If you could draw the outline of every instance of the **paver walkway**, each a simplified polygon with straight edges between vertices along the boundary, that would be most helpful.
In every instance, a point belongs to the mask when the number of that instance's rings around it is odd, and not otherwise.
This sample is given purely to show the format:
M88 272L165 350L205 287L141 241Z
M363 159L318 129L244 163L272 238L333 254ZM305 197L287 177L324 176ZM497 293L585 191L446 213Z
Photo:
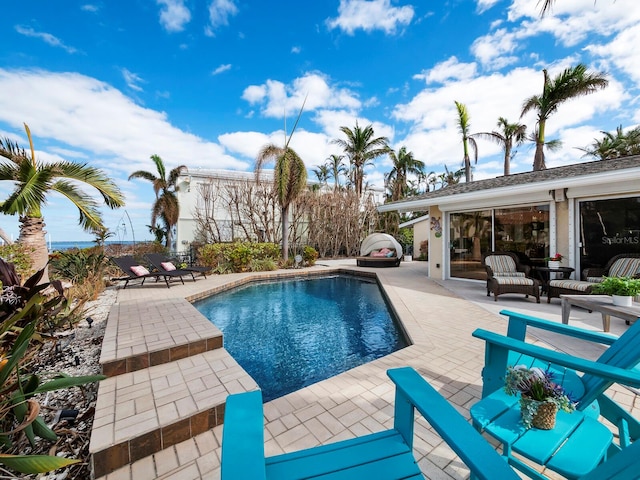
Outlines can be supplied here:
M469 418L468 410L480 397L484 344L471 336L472 331L479 328L505 333L506 319L496 314L495 308L506 308L534 315L538 304L521 296L501 296L497 306L484 300L484 285L467 282L434 282L426 277L426 264L421 262L405 262L399 268L377 269L355 267L355 260L324 262L333 267L343 267L376 273L395 311L412 340L413 345L392 354L265 404L265 448L267 456L336 441L390 428L393 414L393 386L386 376L386 369L408 365L414 367L464 415ZM106 476L104 480L199 479L219 479L221 427L215 427L190 439L134 462ZM427 478L467 478L468 471L441 439L431 431L422 419L418 419L415 430L415 455L423 472ZM224 284L241 282L251 274L212 277L181 285L172 285L171 289L148 286L119 290L118 301L169 298L199 298L208 292L224 288ZM615 400L640 414L635 394L623 389L612 391ZM463 298L448 288L463 283L468 299ZM579 348L571 344L554 344L556 348L575 351ZM543 305L551 312L554 305ZM560 307L556 305L559 322ZM590 356L597 356L599 352L593 351ZM327 268L317 265L316 270Z

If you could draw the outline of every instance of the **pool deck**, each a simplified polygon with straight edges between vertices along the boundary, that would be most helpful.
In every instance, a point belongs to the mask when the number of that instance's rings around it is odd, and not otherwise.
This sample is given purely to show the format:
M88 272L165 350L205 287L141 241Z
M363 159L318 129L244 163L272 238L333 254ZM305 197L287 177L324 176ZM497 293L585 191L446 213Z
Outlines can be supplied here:
M476 282L456 281L435 281L428 278L426 262L403 262L399 268L359 268L352 259L319 262L316 267L297 272L304 274L342 268L376 274L413 344L399 351L265 404L265 451L268 456L354 437L388 428L392 425L394 388L386 373L386 369L409 365L417 370L468 419L470 406L480 398L481 386L480 374L484 363L484 343L472 337L471 333L478 327L504 334L507 322L497 312L507 309L561 322L560 302L556 299L549 306L544 298L540 304L521 295L504 295L496 302L486 296L484 286ZM210 422L204 430L201 423L191 420L191 433L185 441L175 436L175 430L166 432L177 439L155 453L144 454L149 438L140 444L130 439L131 462L103 476L102 480L219 479L222 426ZM186 346L198 343L168 321L175 334L161 340L180 354L166 363L118 375L105 381L106 389L100 386L99 401L103 390L110 396L118 382L124 382L130 396L152 389L160 383L165 389L172 384L175 391L189 390L180 381L192 381L188 376L199 361L207 368L222 365L231 372L232 386L219 379L227 392L255 389L251 381L238 372L232 359L220 359L226 352L223 347L209 351L200 347L189 357ZM121 321L128 322L125 329L136 329L136 320L149 316L149 308L156 308L156 315L176 318L176 312L161 306L166 303L178 305L178 319L185 298L190 301L244 282L256 274L233 274L198 278L196 282L174 283L169 290L161 283L120 289L109 319L109 329L117 311ZM423 474L429 478L467 478L469 473L464 464L420 418L416 423L414 450ZM598 345L587 350L575 340L560 341L548 335L537 340L566 352L595 358L603 351ZM600 315L573 308L570 324L598 331L602 328ZM640 403L632 392L617 387L610 392L617 402L628 407L637 417L640 413ZM121 333L113 330L102 349L121 361L119 346L112 344ZM622 320L612 319L611 333L620 335L627 327ZM156 425L149 427L148 437L159 435L161 445L164 431ZM281 276L290 272L279 271L258 276ZM219 409L206 397L205 409ZM217 338L214 328L203 336ZM104 408L116 403L111 396L109 402L102 402ZM157 338L145 337L146 343L158 342ZM142 379L143 386L135 387L135 379ZM153 414L159 408L147 402ZM132 423L128 430L134 433L137 429ZM134 363L140 365L140 351ZM168 380L156 380L166 374ZM103 436L97 443L108 441Z

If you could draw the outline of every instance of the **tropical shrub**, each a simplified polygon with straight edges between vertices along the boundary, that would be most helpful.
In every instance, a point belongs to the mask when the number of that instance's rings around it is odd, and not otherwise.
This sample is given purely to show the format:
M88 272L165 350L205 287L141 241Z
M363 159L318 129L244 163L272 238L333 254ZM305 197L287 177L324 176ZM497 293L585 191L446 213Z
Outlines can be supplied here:
M46 379L29 371L30 366L28 361L31 341L36 338L37 330L43 322L56 318L68 305L59 280L38 285L44 274L44 270L40 270L21 285L14 266L0 259L0 279L2 286L0 308L0 392L0 464L22 473L41 473L57 469L78 462L77 460L45 455L17 455L5 453L12 445L13 436L24 434L33 447L36 436L52 442L57 441L57 436L39 415L40 405L34 397L38 394L82 385L104 379L101 375L70 377L64 374L55 374ZM43 292L51 284L56 294L47 297Z
M251 259L249 266L249 270L253 272L272 271L278 269L278 263L274 259L270 258L264 259Z
M419 254L418 260L428 260L428 240L425 240L420 243L420 256Z
M20 278L25 279L36 273L33 267L32 255L34 250L33 248L22 244L15 243L13 244L0 246L0 257L6 261L13 264Z
M71 288L70 296L80 301L95 300L104 290L107 259L99 247L84 249L74 249L62 252L59 252L52 256L50 263L53 278L68 279L73 285Z
M308 266L314 266L319 255L317 251L313 247L309 246L305 246L303 250L303 255L302 255L304 263Z
M249 271L253 271L252 262L258 260L263 262L254 264L258 271L264 271L266 265L273 265L272 270L277 268L277 263L280 256L280 250L277 244L265 243L235 242L236 243L224 244L220 243L203 245L198 251L199 264L211 267L219 273L233 273ZM270 259L273 263L266 262Z

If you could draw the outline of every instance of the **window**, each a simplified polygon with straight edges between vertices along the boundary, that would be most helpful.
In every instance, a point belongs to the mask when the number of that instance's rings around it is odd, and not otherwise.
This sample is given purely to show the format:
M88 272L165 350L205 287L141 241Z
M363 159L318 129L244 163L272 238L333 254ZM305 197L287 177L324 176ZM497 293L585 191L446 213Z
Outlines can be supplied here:
M486 273L482 263L482 254L493 250L500 251L509 251L517 253L521 262L531 264L542 264L543 258L549 255L549 205L545 205L453 213L450 216L450 277L475 279L482 280L486 279Z
M579 236L581 244L580 253L580 268L597 267L603 267L611 257L624 253L640 253L640 197L631 197L604 200L582 201L579 205Z

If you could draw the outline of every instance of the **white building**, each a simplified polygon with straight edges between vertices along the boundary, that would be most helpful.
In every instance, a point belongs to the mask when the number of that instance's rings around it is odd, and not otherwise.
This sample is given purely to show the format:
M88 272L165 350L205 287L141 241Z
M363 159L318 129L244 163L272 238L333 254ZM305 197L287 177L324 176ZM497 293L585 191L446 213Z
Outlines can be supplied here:
M246 194L248 188L259 189L254 172L215 170L196 168L184 172L177 180L177 193L180 209L179 218L176 227L176 250L185 251L196 238L198 226L197 217L208 212L208 217L214 219L211 226L216 232L216 236L223 241L232 241L238 238L245 238L248 234L252 240L259 241L265 240L259 227L256 231L246 231L249 222L243 221L250 214L257 218L264 216L265 224L269 218L279 218L279 205L262 204L261 212L238 211L236 202L232 201L234 196ZM366 194L371 196L375 205L381 205L384 201L384 189L367 187ZM265 186L273 182L273 171L265 170L260 173L260 183Z

